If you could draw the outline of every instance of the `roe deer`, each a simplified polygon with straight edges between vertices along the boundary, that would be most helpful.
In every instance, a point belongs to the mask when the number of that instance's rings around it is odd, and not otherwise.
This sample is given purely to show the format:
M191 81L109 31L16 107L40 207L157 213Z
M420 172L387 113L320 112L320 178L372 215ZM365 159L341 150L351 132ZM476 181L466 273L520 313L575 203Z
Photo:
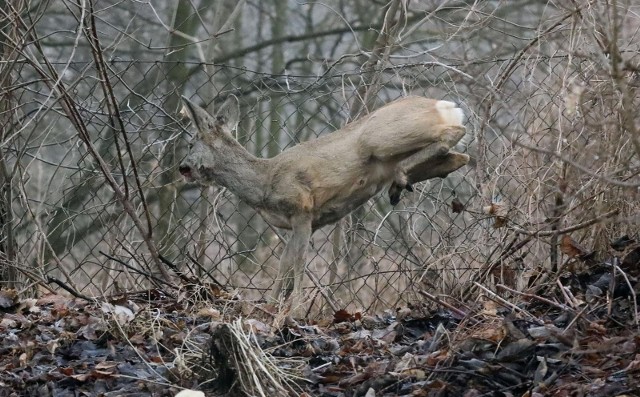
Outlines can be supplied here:
M412 190L411 184L437 177L444 177L466 164L470 160L468 155L449 151L465 134L462 111L452 102L412 96L396 100L334 132L289 148L272 158L259 158L252 155L233 138L228 121L224 116L213 117L200 107L183 97L184 111L197 130L191 141L189 153L180 166L179 171L187 180L224 186L253 208L272 226L293 230L281 256L279 272L271 296L277 301L284 288L285 296L293 291L292 300L301 299L306 250L313 230L337 221L370 199L384 187L389 186L389 194L392 204L397 204L402 189Z

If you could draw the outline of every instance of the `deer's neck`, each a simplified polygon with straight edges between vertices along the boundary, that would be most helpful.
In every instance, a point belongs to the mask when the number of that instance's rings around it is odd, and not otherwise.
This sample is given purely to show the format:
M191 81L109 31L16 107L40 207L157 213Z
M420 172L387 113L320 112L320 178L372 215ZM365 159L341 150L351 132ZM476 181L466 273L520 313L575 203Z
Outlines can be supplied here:
M267 159L258 158L249 153L245 148L236 141L231 138L223 147L218 150L214 150L215 154L215 166L210 168L205 168L206 177L227 188L240 199L249 205L255 207L261 205L267 190L269 178L268 178L271 162Z

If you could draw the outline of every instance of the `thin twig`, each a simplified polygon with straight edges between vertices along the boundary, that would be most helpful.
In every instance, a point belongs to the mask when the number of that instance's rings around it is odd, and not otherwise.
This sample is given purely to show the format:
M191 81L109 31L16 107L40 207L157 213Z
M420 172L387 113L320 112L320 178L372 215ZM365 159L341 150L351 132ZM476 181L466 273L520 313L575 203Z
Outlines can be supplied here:
M529 235L529 236L540 237L550 236L556 234L564 234L585 228L601 222L608 218L614 217L620 213L619 209L614 209L587 221L581 223L557 230L548 230L532 232L524 229L513 226L508 227L518 233Z
M550 300L541 296L533 294L521 292L510 288L502 284L498 284L496 287L503 289L511 293L530 299L538 300L539 301L558 308L564 311L568 311L573 312L574 310L570 307Z
M478 324L480 322L474 318L468 316L470 315L468 314L433 295L423 290L418 290L418 293L437 304L441 306L445 307L451 311L464 318L467 319L474 324Z
M543 322L533 315L527 311L508 301L498 295L494 292L485 287L478 282L474 282L475 285L490 295L491 298L496 300L502 304L513 309L514 310L523 314L539 325L543 325Z
M101 84L105 95L107 108L109 112L111 127L114 131L114 142L116 146L118 159L122 170L125 199L129 200L128 184L126 174L117 136L117 132L118 128L114 125L114 118L118 123L120 132L122 136L129 159L134 178L138 192L138 196L141 202L147 223L147 232L144 236L149 240L152 236L153 227L147 201L142 186L141 180L136 162L126 130L107 70L107 63L105 62L102 47L98 36L93 5L93 1L89 1L90 16L88 20L90 27L85 30L87 38L92 44L92 49Z
M573 295L569 290L568 288L563 285L559 278L555 280L559 287L561 292L564 297L566 302L571 305L574 309L578 306L578 303L576 299Z
M75 297L78 298L85 300L89 302L94 302L95 300L77 292L77 291L56 278L52 277L47 277L47 281L48 283L52 283L57 285L68 292Z
M634 319L637 327L640 329L640 325L638 309L637 299L635 290L628 277L624 271L616 264L614 264L614 269L615 269L622 275L626 282L630 292L632 299L634 307Z
M315 275L315 274L305 267L305 272L310 279L323 296L333 311L336 312L338 311L338 308L332 297L328 293L326 289L321 284Z
M100 250L98 252L106 257L111 260L118 263L128 269L134 272L143 276L154 283L158 287L163 284L172 288L176 288L173 284L165 280L150 273L141 270L127 263L126 262L106 253Z

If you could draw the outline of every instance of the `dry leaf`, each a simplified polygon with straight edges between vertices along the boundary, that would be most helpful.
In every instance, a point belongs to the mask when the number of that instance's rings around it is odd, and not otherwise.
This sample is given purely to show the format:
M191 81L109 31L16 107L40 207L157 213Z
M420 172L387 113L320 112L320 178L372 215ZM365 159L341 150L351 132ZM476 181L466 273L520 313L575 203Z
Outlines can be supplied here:
M586 255L588 252L578 243L571 237L566 233L562 238L560 244L560 248L561 252L571 257L576 257Z
M415 368L411 368L411 369L402 370L401 375L408 377L414 378L419 381L424 379L426 378L426 374L424 370L419 369Z
M95 369L98 370L105 370L112 369L116 367L117 367L118 363L113 361L106 361L96 364Z
M341 309L334 313L334 325L335 323L348 322L353 321L353 317L350 313L343 309Z
M179 393L174 396L176 397L204 397L204 393L200 391L196 390L190 390L186 389L188 390L184 390Z
M80 382L86 382L91 376L91 374L89 373L84 373L82 374L70 375L69 377L74 379Z
M507 214L508 216L508 207L501 202L493 202L488 206L483 207L483 212L488 215L492 215L495 219L494 223L493 228L499 228L504 227L507 223L508 219Z
M18 295L16 290L12 289L4 289L0 291L0 308L4 309L8 309L17 305L18 303Z

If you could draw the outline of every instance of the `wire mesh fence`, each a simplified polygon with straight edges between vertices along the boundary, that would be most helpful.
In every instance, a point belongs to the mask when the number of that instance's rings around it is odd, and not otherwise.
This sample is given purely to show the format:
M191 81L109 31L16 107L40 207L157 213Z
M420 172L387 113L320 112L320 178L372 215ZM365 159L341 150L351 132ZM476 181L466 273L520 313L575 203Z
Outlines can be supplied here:
M213 110L232 95L238 99L241 117L235 134L239 142L257 157L271 157L295 144L335 131L349 121L361 86L368 83L367 70L338 71L321 74L270 74L217 64L113 58L103 62L48 62L45 56L37 61L17 58L4 63L11 66L11 84L3 86L3 166L6 177L3 243L5 279L27 286L36 279L40 288L66 288L87 296L102 296L191 282L225 287L243 299L261 299L272 286L287 233L269 226L255 211L221 187L204 187L183 182L176 168L186 153L185 122L179 115L181 94ZM465 108L467 133L456 149L472 156L470 164L443 179L421 183L394 208L383 193L335 225L324 227L313 234L305 286L310 301L323 308L321 289L340 302L341 307L376 311L424 301L423 292L461 298L473 294L475 282L499 283L518 289L547 279L549 272L559 272L576 259L562 252L561 238L569 232L586 246L606 245L610 236L634 230L627 224L614 231L600 219L637 211L637 187L623 182L638 172L631 141L623 132L619 93L604 66L588 57L541 49L535 56L519 54L505 58L454 64L427 62L396 65L375 70L381 87L374 107L409 94L451 100ZM630 71L626 78L636 83L637 72ZM633 83L631 103L637 103Z

